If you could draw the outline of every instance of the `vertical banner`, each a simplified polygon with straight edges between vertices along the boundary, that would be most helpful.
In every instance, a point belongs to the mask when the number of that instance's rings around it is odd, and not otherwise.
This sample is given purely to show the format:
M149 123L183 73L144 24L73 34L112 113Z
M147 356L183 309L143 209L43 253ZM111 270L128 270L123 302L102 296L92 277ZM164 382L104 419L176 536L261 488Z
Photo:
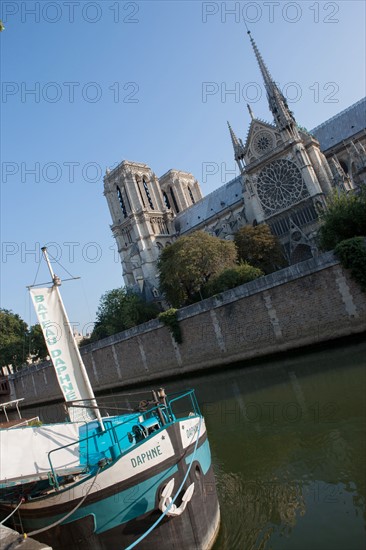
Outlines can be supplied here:
M85 400L87 405L95 405L94 396L93 391L83 375L85 369L75 343L69 323L64 311L60 296L56 285L49 288L29 289L36 312L56 374L58 382L66 402ZM70 408L70 414L73 421L89 421L96 419L96 414L92 409L84 408ZM84 404L80 401L79 405Z

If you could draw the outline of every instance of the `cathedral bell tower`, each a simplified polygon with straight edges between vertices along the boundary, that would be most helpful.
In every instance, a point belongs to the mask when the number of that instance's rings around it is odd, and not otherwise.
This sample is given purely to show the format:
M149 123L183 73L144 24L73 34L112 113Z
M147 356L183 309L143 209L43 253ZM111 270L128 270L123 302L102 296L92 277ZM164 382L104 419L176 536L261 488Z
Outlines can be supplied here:
M174 239L173 214L170 208L165 203L158 179L149 167L145 164L125 160L112 170L107 170L104 180L104 191L108 204L112 219L111 229L116 240L121 259L124 281L127 287L141 293L149 301L159 297L158 282L156 271L156 264L161 250Z

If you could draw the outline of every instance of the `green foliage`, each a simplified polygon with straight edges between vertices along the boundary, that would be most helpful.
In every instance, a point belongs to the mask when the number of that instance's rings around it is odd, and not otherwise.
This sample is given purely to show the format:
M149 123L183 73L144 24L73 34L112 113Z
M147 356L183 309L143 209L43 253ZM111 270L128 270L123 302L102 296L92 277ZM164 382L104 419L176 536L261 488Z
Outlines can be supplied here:
M238 250L238 256L241 261L246 262L267 274L285 266L286 262L282 252L281 246L278 240L272 233L268 225L261 224L254 227L249 225L242 228L237 232L234 239Z
M35 427L41 427L43 424L43 422L39 420L38 420L34 419L36 420L32 420L26 425L30 426Z
M180 344L182 343L182 335L180 326L177 317L177 309L171 308L166 311L159 314L158 318L164 325L168 327L177 343Z
M341 262L344 267L351 270L351 275L360 285L363 291L366 291L366 239L363 237L355 237L350 239L344 240L337 244L335 251Z
M324 212L321 217L323 224L319 231L319 245L324 250L331 250L335 248L337 244L344 240L357 236L366 236L366 192L364 189L360 194L346 193L337 194L336 192L328 199L327 208Z
M123 288L119 288L106 292L101 298L99 307L97 313L97 318L95 326L89 341L84 343L92 342L107 337L145 322L157 316L159 311L156 305L147 303L143 301L142 297Z
M9 310L4 309L0 309L0 366L6 366L11 365L16 368L23 365L27 357L27 346L28 328L26 323L16 314Z
M202 292L203 288L211 278L227 268L235 267L237 255L235 244L231 241L227 241L216 238L203 231L198 231L186 237L182 237L162 251L158 264L160 286L168 301L175 307L180 307L194 302L202 298Z
M38 323L30 328L29 333L29 345L28 349L33 359L38 360L43 360L48 356L48 352L47 348L41 327Z
M225 291L246 283L264 275L263 271L258 268L252 266L245 262L241 262L237 267L226 269L218 275L211 279L205 288L205 296L208 297Z
M46 358L48 353L42 331L39 324L32 326L28 330L28 325L24 322L18 314L14 314L11 310L0 309L0 367L11 365L15 368L23 366L29 358L36 360L41 360Z

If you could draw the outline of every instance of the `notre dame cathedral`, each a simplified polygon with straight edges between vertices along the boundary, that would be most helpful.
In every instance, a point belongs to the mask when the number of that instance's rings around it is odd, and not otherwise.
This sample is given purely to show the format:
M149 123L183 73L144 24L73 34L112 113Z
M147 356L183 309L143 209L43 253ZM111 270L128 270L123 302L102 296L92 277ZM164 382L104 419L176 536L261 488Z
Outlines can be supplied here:
M191 173L171 169L158 178L147 164L123 160L114 170L107 170L104 180L104 191L112 218L111 228L117 243L126 287L142 292L147 300L159 299L159 283L157 275L157 261L161 250L179 237L197 230L203 230L222 239L233 239L234 234L244 225L266 223L280 240L289 263L295 263L317 255L316 234L319 227L319 214L326 206L326 198L333 190L352 191L366 183L366 97L309 132L298 126L285 98L272 78L253 38L249 33L251 42L265 86L269 107L273 115L273 124L256 119L248 106L252 118L245 144L237 137L229 123L229 130L240 175L207 196L203 198L199 183Z

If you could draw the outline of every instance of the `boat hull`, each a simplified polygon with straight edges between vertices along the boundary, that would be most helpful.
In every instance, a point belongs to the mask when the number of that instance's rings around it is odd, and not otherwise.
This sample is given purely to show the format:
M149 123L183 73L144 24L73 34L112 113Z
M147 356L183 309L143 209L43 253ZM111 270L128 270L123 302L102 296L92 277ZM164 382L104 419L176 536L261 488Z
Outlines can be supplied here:
M207 550L212 547L218 531L220 515L209 445L203 420L196 449L195 437L188 438L198 426L197 418L177 422L163 430L130 453L120 458L98 476L83 505L66 521L33 537L50 545L55 550L110 550L127 548L149 530L162 514L159 508L162 490L173 477L175 483L172 498L176 493L187 474L187 478L175 504L180 504L182 495L189 485L194 482L194 493L185 510L180 516L166 516L138 545L139 550L155 544L161 550L183 547L188 550ZM61 492L57 495L26 503L21 509L21 518L24 530L30 532L50 525L58 521L74 508L91 486L92 478L85 483L74 486L69 490ZM158 449L157 456L151 454L153 449Z

